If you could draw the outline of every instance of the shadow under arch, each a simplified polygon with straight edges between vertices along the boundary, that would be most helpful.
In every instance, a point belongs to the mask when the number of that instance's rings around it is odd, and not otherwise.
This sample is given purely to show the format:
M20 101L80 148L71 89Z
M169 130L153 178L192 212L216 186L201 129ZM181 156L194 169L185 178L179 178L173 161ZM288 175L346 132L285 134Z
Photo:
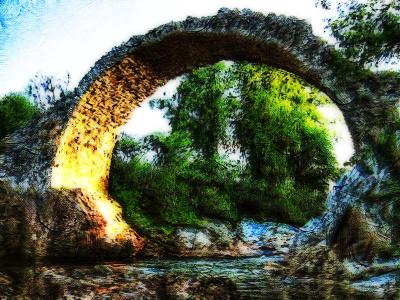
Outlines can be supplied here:
M368 110L377 107L383 103L392 103L397 96L389 100L384 90L396 83L387 82L383 85L379 82L368 79L354 78L352 74L338 72L331 46L327 45L312 33L311 26L305 22L292 17L278 16L274 14L265 15L247 10L235 10L221 9L216 16L200 18L189 17L181 22L173 22L159 27L142 36L135 36L102 57L82 80L77 88L73 99L63 104L63 109L58 112L54 110L49 114L57 114L57 129L51 139L53 145L43 158L32 158L30 165L39 165L47 174L38 179L29 166L22 166L19 174L7 174L15 181L38 185L44 188L65 189L70 190L79 189L92 200L94 209L100 212L106 223L105 236L109 241L123 240L133 232L123 220L121 209L108 195L107 186L111 158L116 139L122 126L127 122L132 111L158 88L171 79L196 68L223 60L246 61L256 63L263 63L292 72L326 93L342 112L353 138L356 152L363 141L363 129L372 117ZM374 95L374 100L367 104L361 99L366 95ZM15 158L10 158L11 163L15 163Z

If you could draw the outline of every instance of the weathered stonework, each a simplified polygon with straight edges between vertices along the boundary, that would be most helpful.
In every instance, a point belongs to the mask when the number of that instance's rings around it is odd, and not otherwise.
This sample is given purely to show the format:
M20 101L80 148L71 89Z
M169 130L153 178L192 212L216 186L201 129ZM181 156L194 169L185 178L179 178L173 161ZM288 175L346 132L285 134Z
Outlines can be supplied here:
M157 28L142 36L135 36L102 57L84 77L72 95L65 99L44 115L34 120L30 125L15 132L5 140L6 149L0 156L0 179L25 190L32 187L43 193L51 188L73 190L78 189L93 201L95 210L102 215L106 224L106 236L110 241L129 239L135 235L122 219L120 207L111 200L107 193L108 172L113 148L121 126L125 124L134 108L168 80L198 67L216 62L223 59L261 63L284 69L296 74L328 95L342 111L353 138L357 151L365 143L369 124L377 124L376 120L384 118L386 110L398 102L400 94L398 78L376 74L364 76L341 72L333 53L333 48L314 36L310 25L293 17L278 16L274 14L265 15L247 10L235 10L221 9L216 16L200 18L189 17L181 22L172 22Z

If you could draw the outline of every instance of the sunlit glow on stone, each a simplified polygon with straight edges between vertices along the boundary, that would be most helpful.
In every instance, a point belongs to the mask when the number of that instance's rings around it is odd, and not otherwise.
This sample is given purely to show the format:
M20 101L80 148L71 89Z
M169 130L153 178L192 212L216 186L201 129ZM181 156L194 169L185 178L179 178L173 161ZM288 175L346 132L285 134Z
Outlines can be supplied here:
M114 239L123 234L130 227L121 219L122 211L120 206L108 196L107 189L108 176L110 165L110 160L115 142L115 138L118 133L118 128L109 128L104 132L104 128L99 128L90 133L87 128L97 128L94 120L86 118L79 109L74 114L72 120L62 136L60 142L60 147L58 149L52 175L52 187L58 189L62 188L69 189L79 189L92 199L96 208L103 217L106 223L105 232L106 237L110 239ZM86 98L82 98L82 104L88 101ZM80 138L77 142L76 137Z
M123 238L124 233L130 229L127 223L121 218L122 214L122 210L120 206L108 196L104 193L99 193L93 195L97 207L99 211L104 218L106 222L106 234L109 238L114 239Z
M122 209L118 203L112 200L108 193L108 177L114 145L122 125L126 123L135 107L148 96L153 93L156 88L166 81L161 80L144 64L131 57L127 57L117 66L106 71L97 79L83 96L73 113L59 141L52 171L51 186L56 189L79 189L90 198L95 210L100 213L105 222L105 228L104 237L110 241L124 239L124 235L132 235L132 230L122 217Z

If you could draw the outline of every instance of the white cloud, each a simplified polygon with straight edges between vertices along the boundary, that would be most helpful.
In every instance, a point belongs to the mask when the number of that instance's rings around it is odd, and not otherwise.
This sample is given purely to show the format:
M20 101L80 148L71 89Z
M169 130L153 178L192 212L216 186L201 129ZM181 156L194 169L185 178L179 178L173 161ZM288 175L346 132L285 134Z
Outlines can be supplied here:
M325 104L319 106L318 109L326 120L328 129L333 135L333 149L337 160L340 167L343 167L344 163L348 161L353 156L354 152L354 147L350 132L346 124L342 113L338 107L334 104Z
M162 87L158 88L156 92L144 102L143 102L141 106L134 111L131 118L128 122L123 128L123 132L133 137L137 138L141 138L155 132L160 132L165 133L169 131L170 127L168 123L168 120L163 118L164 111L157 109L151 109L149 103L151 99L167 98L172 96L175 92L177 87L181 81L181 77L171 80L165 85Z

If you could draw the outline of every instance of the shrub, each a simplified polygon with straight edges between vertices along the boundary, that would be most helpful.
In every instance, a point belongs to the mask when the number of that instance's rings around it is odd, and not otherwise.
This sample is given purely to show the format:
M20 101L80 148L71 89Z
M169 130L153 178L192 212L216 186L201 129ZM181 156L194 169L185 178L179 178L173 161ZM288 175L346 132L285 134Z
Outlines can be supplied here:
M38 113L38 109L24 96L20 94L14 93L5 96L0 99L0 140L12 132L17 128L28 123L32 118L32 117Z

